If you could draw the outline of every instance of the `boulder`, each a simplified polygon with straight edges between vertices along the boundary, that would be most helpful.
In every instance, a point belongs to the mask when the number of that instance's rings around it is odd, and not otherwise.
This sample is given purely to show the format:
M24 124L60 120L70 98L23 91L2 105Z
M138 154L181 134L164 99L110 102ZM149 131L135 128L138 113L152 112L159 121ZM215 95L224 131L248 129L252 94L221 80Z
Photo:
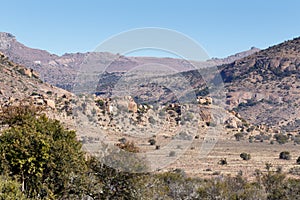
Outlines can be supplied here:
M128 111L130 111L136 113L137 111L137 105L134 101L130 101L128 104Z
M20 70L19 68L19 72L23 75L27 76L31 78L32 76L32 70L30 69L25 68L21 68Z
M53 109L57 108L56 107L56 105L54 101L52 100L46 99L48 100L45 100L47 106L51 107Z

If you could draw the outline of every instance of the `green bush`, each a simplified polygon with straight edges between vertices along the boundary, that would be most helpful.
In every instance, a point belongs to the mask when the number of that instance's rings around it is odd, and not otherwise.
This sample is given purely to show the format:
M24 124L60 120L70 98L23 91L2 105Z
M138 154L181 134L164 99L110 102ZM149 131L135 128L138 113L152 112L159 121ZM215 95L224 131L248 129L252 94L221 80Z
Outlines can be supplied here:
M280 153L279 156L280 159L288 160L292 159L291 158L290 152L286 151L284 151Z
M18 106L9 108L11 109L4 110L1 119L2 123L8 124L10 128L3 131L0 137L0 169L2 174L6 174L12 177L22 185L22 190L29 198L53 198L53 196L61 196L70 191L73 184L86 169L84 154L81 150L81 143L77 141L75 132L67 130L56 120L49 119L44 115L36 116L34 107ZM83 191L78 190L78 194ZM14 111L8 113L8 111Z
M250 160L251 159L251 155L247 153L241 153L240 156L243 160Z

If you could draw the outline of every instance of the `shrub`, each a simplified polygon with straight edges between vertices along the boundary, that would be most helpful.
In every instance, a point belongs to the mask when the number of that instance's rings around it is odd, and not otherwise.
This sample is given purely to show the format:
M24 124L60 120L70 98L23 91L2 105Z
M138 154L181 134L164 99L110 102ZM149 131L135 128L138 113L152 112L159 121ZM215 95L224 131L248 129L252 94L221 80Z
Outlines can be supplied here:
M222 158L218 163L218 164L223 165L227 165L228 164L226 158Z
M241 153L240 156L243 160L250 160L251 159L251 155L247 153Z
M234 136L236 140L236 141L240 141L243 137L244 135L241 133L237 133L235 134L234 135Z
M300 176L300 167L298 166L291 168L289 171L290 174Z
M52 95L54 93L51 91L47 91L46 94L48 95Z
M95 104L101 108L103 108L104 104L104 101L102 100L98 100L94 103L97 103Z
M275 134L274 137L279 144L283 144L287 142L289 138L287 135L279 134Z
M149 139L148 141L150 144L151 145L155 145L156 144L156 140L152 138L153 139Z
M279 156L280 159L288 160L292 159L291 158L290 152L286 151L284 151L280 153Z
M295 144L300 144L300 136L298 135L293 138Z
M119 139L118 141L123 144L125 144L127 141L127 139L123 137L124 138Z
M176 152L174 151L170 151L169 153L169 157L174 157L176 154Z
M254 137L255 136L249 136L249 143L253 143Z
M154 125L156 122L155 120L151 115L148 120L150 124Z
M126 141L125 143L121 143L123 142L115 144L116 146L125 151L133 153L137 153L140 152L139 146L138 148L133 142Z
M300 164L300 155L296 161L297 164Z

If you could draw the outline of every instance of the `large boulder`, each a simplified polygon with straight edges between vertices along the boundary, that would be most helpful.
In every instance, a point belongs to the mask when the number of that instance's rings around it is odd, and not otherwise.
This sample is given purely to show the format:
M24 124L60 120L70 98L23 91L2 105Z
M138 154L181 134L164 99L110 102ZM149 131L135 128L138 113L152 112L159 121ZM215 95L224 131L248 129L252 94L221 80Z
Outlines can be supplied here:
M46 100L45 101L47 106L53 109L57 108L56 107L56 105L54 101L49 99L48 99Z

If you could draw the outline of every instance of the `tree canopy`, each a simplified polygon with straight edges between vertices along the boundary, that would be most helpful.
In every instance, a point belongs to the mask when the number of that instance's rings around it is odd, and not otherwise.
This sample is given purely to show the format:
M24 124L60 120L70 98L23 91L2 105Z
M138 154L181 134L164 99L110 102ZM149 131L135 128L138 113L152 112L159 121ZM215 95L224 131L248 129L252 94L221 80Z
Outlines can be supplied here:
M76 136L75 131L67 130L61 125L59 121L50 119L43 115L37 115L35 110L30 107L23 106L23 107L18 106L5 110L0 120L11 127L3 131L0 137L0 168L1 172L15 178L22 183L22 190L29 197L53 197L71 192L72 188L72 184L76 178L80 177L80 174L84 173L87 167L81 147L81 143L76 140Z

